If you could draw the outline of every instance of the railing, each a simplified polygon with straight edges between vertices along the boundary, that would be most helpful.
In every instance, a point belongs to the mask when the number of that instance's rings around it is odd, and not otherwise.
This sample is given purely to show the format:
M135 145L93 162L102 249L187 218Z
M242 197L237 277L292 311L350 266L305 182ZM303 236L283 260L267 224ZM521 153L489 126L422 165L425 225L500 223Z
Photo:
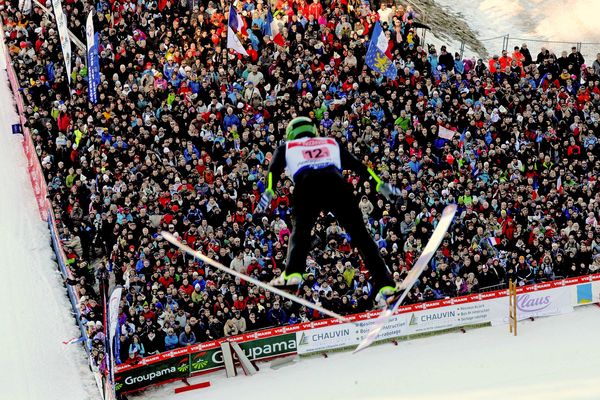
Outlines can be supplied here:
M47 187L44 176L29 129L25 124L26 120L24 104L21 94L21 87L17 76L13 68L10 54L4 42L5 37L2 25L0 24L1 45L6 61L6 69L20 121L23 126L23 150L26 156L29 175L39 209L41 219L47 221L51 236L52 246L55 253L58 266L63 278L74 278L66 266L67 259L62 247L58 232L59 227L50 201L47 197ZM72 306L73 314L84 341L90 369L94 363L87 343L89 339L81 320L81 316L78 304L80 298L71 286L67 285L67 293ZM106 400L114 400L114 392L99 373L92 373L99 390L100 397Z
M359 314L347 315L349 323L341 323L334 319L326 319L257 331L180 348L144 358L136 365L120 364L115 370L117 393L127 393L141 390L149 386L166 383L196 375L215 371L224 368L220 344L224 341L236 341L251 360L264 360L296 353L305 354L354 347L379 315L376 310ZM414 335L446 331L450 329L491 324L507 323L507 291L504 287L500 290L402 306L398 310L394 319L389 322L380 334L379 339L384 341ZM547 304L553 304L557 311L550 313L539 312L538 316L559 314L565 305L572 310L572 306L600 302L600 273L556 281L517 287L516 292L520 295L535 296L536 292L544 293ZM523 309L521 318L536 310ZM549 296L554 290L565 296ZM329 339L323 339L323 332L330 332ZM579 286L584 286L586 290L579 290ZM319 333L315 339L311 333ZM426 317L419 319L420 314Z
M591 64L600 50L600 42L555 41L551 40L545 40L528 38L514 37L509 34L499 36L490 38L479 39L491 53L477 55L483 58L491 57L495 54L499 54L505 50L511 53L515 46L521 47L523 43L527 43L532 56L534 60L542 47L548 49L558 57L563 50L570 51L573 46L583 55L587 63ZM464 41L460 41L461 45L461 49L464 49L466 44Z

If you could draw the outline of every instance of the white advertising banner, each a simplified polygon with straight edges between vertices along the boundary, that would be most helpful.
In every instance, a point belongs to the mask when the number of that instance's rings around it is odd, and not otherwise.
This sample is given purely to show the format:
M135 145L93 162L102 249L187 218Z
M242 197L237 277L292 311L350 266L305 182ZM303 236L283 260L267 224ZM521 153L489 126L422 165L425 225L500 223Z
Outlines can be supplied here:
M56 19L57 29L58 31L66 69L67 77L70 85L71 79L71 60L72 56L71 47L71 41L69 36L67 22L67 18L63 11L62 6L61 0L52 0L52 4L54 12Z
M297 347L298 354L305 354L336 349L358 345L368 333L371 327L375 323L376 318L350 323L328 326L309 330L301 331L296 333ZM410 314L400 314L392 317L389 322L384 326L377 340L383 340L398 337L406 334L407 319ZM375 317L378 313L372 313Z
M508 296L493 294L481 294L476 301L465 297L415 305L414 310L393 316L380 333L377 340L383 340L418 334L492 322L492 325L508 324ZM591 282L572 286L565 286L546 289L542 286L517 295L517 315L519 320L528 318L563 314L573 312L573 304L583 304L595 301L600 295L600 282ZM350 323L320 326L296 332L297 349L298 355L356 346L364 339L375 322L378 315L377 311L363 314L363 319Z
M521 320L533 317L538 317L563 314L569 313L573 311L573 307L571 297L571 291L569 287L561 287L547 290L534 291L523 293L517 295L517 319ZM493 307L499 308L492 313L497 317L491 320L493 325L508 324L508 297L504 297L493 303Z
M490 303L500 300L499 299L492 300L461 304L394 315L384 327L379 335L377 340L385 340L405 336L489 322L492 318L491 313L499 307L490 307ZM328 326L297 332L296 334L298 354L305 354L336 349L358 345L367 335L373 324L375 324L377 313L372 313L374 318L343 324ZM507 308L504 308L504 313L507 314Z

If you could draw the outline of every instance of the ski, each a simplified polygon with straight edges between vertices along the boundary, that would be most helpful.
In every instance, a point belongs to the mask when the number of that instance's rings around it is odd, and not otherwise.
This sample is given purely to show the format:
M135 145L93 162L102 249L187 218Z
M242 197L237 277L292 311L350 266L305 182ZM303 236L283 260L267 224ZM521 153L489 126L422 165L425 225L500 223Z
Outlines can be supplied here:
M456 204L446 206L441 216L440 220L424 250L407 276L403 281L400 287L403 292L400 298L391 306L382 311L365 338L352 353L356 353L370 346L376 340L384 326L395 313L398 309L416 281L422 273L437 250L443 239L453 219L457 209Z
M238 277L243 280L253 284L271 292L279 295L301 305L318 311L323 314L339 320L341 322L345 323L350 322L346 318L317 304L308 301L285 291L229 268L220 263L180 242L178 239L168 232L163 231L161 234L163 238L176 247L185 252L222 271L233 276Z

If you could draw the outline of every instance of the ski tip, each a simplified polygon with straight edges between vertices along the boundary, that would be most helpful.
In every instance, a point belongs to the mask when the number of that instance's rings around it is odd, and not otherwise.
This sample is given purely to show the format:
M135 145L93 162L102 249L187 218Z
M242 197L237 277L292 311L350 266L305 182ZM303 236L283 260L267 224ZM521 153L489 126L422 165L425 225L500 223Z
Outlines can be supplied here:
M446 206L444 210L443 211L443 215L448 215L452 214L452 215L456 213L457 209L457 204L451 204L447 206Z
M178 243L179 242L177 238L170 233L166 231L161 231L160 234L164 240L165 240L171 243L172 244L177 245Z

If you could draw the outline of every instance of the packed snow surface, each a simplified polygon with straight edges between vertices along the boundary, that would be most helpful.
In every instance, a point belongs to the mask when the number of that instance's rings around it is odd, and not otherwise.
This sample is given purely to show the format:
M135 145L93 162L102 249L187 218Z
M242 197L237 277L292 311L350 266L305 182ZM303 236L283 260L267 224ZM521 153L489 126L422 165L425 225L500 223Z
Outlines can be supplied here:
M0 251L2 257L0 264L0 303L2 307L0 320L0 400L82 400L99 398L98 392L86 364L85 353L80 345L65 345L61 342L80 335L70 314L71 308L53 257L47 225L41 219L29 179L21 142L23 136L11 134L11 125L19 120L11 102L11 94L4 69L0 69L0 98L3 104L0 108ZM4 67L5 61L0 59L0 66Z
M448 400L493 399L600 400L600 345L597 338L600 327L600 308L595 305L577 307L575 312L565 315L529 320L519 323L519 335L515 337L509 334L507 325L482 328L401 342L396 346L390 343L375 346L355 355L350 352L330 354L328 358L317 356L306 358L276 370L270 369L268 363L260 363L261 371L253 377L240 376L227 379L222 371L214 374L190 379L191 384L210 380L212 386L175 395L174 388L185 386L180 382L150 389L137 398L145 400L174 399L180 400L215 399L273 400L318 399L375 399Z

